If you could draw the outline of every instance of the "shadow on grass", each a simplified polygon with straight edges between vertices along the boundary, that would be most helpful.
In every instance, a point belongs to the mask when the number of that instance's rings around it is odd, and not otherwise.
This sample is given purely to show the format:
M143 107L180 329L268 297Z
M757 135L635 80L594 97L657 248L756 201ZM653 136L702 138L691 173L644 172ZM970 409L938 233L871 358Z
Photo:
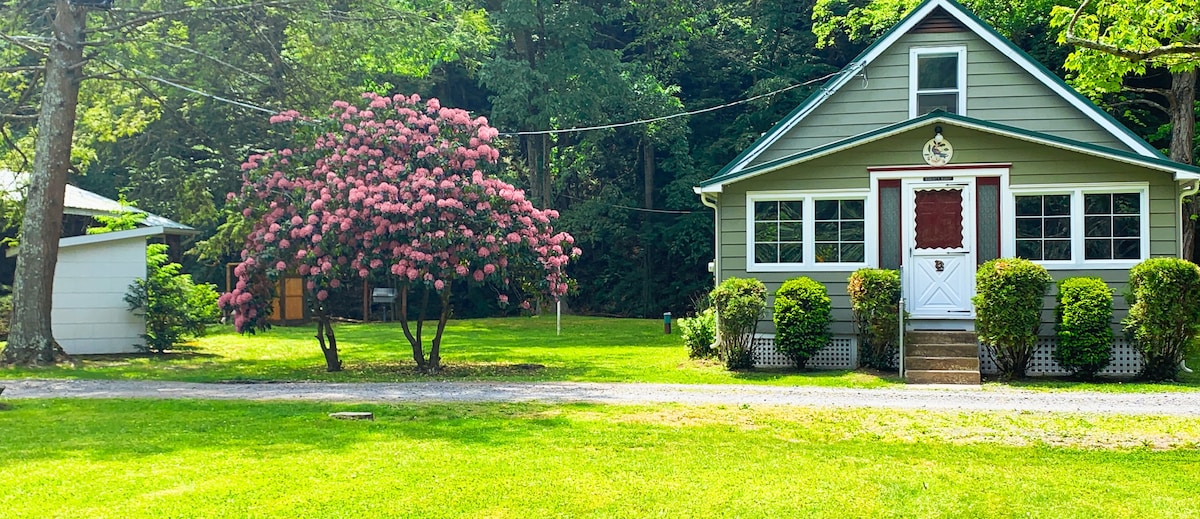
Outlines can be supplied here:
M523 443L547 430L570 427L570 420L545 411L546 406L535 404L426 404L402 405L197 401L75 400L15 401L6 415L6 441L0 445L0 466L37 459L54 459L83 456L98 460L122 460L136 457L192 451L236 451L263 458L309 451L354 452L360 444L394 440L400 442L442 442L453 448L472 446L498 446ZM374 413L375 421L348 421L329 418L329 413L343 411L368 411ZM571 404L559 407L586 408L594 404Z

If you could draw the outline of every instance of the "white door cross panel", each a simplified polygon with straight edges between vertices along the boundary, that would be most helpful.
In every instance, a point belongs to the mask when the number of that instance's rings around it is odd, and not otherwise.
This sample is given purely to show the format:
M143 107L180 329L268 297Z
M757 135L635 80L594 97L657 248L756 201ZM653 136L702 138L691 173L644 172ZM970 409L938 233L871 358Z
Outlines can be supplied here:
M904 259L904 289L912 316L918 318L973 318L973 306L970 298L974 295L975 252L975 225L974 178L969 178L959 182L936 180L906 181L904 206L904 233L907 253Z

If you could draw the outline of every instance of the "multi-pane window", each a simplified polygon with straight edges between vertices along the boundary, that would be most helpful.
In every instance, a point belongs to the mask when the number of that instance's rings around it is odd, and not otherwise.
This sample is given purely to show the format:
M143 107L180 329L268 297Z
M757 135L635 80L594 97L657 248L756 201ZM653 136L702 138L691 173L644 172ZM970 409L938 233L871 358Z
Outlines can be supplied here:
M1086 260L1133 259L1140 259L1141 245L1141 197L1139 193L1089 193L1083 195L1084 256Z
M957 48L947 49L914 49L911 58L913 62L911 68L913 89L913 116L919 116L938 109L948 112L959 114L963 114L964 80L963 70L965 50Z
M1017 256L1037 261L1064 262L1139 260L1145 257L1147 244L1144 190L1113 190L1101 191L1095 188L1079 188L1060 192L1038 193L1017 193L1015 197L1015 252Z
M865 220L864 216L865 200L814 200L815 242L815 261L819 263L857 263L865 261Z
M804 258L803 237L803 200L789 200L785 201L754 201L754 263L802 263Z
M1016 196L1016 255L1031 260L1071 261L1071 194L1054 194L1052 195Z
M748 206L752 217L748 227L750 261L748 267L787 268L804 265L811 266L865 265L868 256L866 219L867 197L838 192L839 193L751 194L748 198Z

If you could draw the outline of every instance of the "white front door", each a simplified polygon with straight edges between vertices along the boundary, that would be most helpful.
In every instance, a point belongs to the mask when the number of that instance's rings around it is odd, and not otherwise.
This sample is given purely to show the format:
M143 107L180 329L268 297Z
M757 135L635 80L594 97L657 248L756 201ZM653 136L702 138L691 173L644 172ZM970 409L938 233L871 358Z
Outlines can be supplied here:
M971 299L974 293L975 257L975 225L974 178L967 178L956 182L936 179L910 180L904 182L904 239L906 252L903 263L905 297L907 301L907 307L913 318L924 319L974 318Z

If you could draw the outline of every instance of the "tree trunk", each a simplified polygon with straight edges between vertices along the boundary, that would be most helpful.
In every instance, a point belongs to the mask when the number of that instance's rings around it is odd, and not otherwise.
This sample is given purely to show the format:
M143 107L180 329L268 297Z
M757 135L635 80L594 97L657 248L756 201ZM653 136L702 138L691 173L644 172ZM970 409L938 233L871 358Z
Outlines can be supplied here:
M53 337L51 323L53 282L62 227L66 177L70 166L71 150L82 70L86 8L70 6L67 0L57 0L54 27L54 40L51 44L46 67L46 78L39 117L34 161L22 224L21 240L15 273L12 324L7 346L0 358L3 362L22 365L51 364L67 357Z
M327 366L327 372L338 372L342 371L342 363L339 358L336 339L330 318L328 312L323 308L319 310L318 322L316 337L323 353Z
M1168 97L1171 127L1171 138L1169 151L1170 159L1185 164L1194 164L1193 148L1195 144L1195 113L1197 70L1172 73L1172 84ZM1184 202L1183 213L1183 241L1181 249L1185 259L1192 260L1196 258L1196 222L1195 217L1200 211L1200 206L1195 195Z
M438 324L435 336L431 344L431 350L429 358L429 372L435 372L440 370L440 342L446 325L451 314L450 289L448 286L440 295L441 307Z
M648 209L653 209L654 203L655 173L655 149L653 144L649 138L644 138L642 143L643 151L644 192L644 207Z
M413 357L419 370L424 371L426 367L426 363L421 342L411 331L408 322L408 298L410 286L406 283L400 287L400 298L401 298L399 319L401 324L402 330L412 349Z

